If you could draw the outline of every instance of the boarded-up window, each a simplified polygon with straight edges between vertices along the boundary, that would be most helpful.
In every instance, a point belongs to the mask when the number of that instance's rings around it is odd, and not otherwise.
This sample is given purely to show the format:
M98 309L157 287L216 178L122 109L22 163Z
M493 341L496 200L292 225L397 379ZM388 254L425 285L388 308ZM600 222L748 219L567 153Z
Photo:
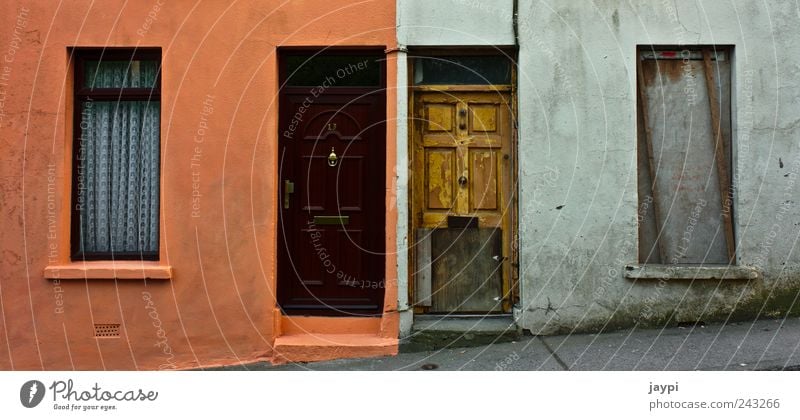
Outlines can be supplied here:
M726 264L734 259L734 245L732 219L731 156L731 49L715 47L680 49L660 49L642 46L638 52L637 74L638 102L638 131L639 259L641 263L682 264Z

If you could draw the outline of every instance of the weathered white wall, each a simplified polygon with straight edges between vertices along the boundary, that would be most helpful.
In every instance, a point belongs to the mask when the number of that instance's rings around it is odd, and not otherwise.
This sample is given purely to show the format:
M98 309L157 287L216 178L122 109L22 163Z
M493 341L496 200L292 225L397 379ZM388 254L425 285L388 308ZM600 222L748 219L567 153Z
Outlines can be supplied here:
M429 46L512 45L514 41L511 19L513 2L509 0L398 0L397 4L398 26L397 34L400 45L419 46Z
M397 113L396 136L397 142L396 171L396 201L395 205L398 212L398 219L396 236L397 240L398 305L398 311L400 315L400 337L405 337L411 332L413 320L413 309L408 299L410 275L409 270L409 243L408 239L409 225L409 187L408 183L409 175L408 145L409 135L407 120L408 116L407 65L407 52L402 47L397 53Z
M739 0L720 2L687 0L649 1L598 0L591 2L576 0L550 1L520 0L519 118L520 122L520 230L523 327L540 334L629 326L638 321L653 326L669 322L753 317L758 314L777 316L794 301L800 288L800 251L794 248L800 232L797 179L800 166L800 11L794 2ZM751 282L703 280L664 283L657 280L630 281L623 277L624 264L637 262L636 127L635 46L654 44L734 44L733 105L736 225L739 263L763 269L763 279Z

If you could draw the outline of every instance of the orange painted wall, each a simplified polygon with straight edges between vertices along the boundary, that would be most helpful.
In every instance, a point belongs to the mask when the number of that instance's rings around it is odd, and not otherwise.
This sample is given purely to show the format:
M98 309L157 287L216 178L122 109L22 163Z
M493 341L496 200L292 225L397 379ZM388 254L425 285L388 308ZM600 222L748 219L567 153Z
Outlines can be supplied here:
M383 0L356 2L344 0L244 1L101 1L74 0L63 4L42 0L0 2L0 75L4 75L0 127L0 199L2 252L0 260L0 369L136 369L183 368L270 359L274 340L276 270L277 46L395 46L395 2ZM71 122L68 46L162 47L161 262L174 270L171 280L46 280L42 274L48 265L69 264L69 210ZM387 255L394 255L396 211L391 206L396 122L389 116L387 127ZM397 337L395 263L387 258L387 289L382 335ZM199 153L200 217L192 217L192 158ZM93 323L121 323L123 328L121 339L93 337ZM395 74L392 60L388 66L387 113L393 115ZM195 140L206 102L213 110L207 118L204 141L199 145ZM14 48L10 62L3 58Z

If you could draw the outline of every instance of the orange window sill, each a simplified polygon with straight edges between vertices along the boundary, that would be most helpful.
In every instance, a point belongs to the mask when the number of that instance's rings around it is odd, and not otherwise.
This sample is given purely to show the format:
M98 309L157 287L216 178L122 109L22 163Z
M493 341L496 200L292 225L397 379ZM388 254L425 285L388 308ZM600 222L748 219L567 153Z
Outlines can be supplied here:
M120 279L141 280L145 279L168 280L172 279L172 266L162 265L158 262L128 261L93 261L91 262L73 262L68 264L47 266L44 270L44 278L64 280L73 279L80 280L87 279Z

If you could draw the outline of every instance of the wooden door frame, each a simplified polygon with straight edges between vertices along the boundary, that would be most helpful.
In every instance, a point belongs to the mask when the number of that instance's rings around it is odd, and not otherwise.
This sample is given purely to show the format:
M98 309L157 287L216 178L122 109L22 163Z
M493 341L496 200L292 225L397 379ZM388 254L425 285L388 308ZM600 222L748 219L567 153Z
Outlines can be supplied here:
M503 283L503 292L509 296L503 300L502 308L504 313L511 313L515 304L519 303L520 296L519 283L519 221L518 150L518 100L517 96L518 84L518 50L510 47L425 47L408 50L407 75L414 75L414 57L429 56L483 55L503 56L511 60L511 83L507 85L433 85L417 86L413 84L413 79L408 79L407 88L407 116L408 133L407 153L413 160L416 135L415 106L418 94L422 92L501 92L510 94L511 113L510 166L510 185L506 187L509 194L509 236L510 244L506 244L510 253L507 257L509 270L504 270ZM408 300L412 303L413 313L420 314L427 312L424 308L416 304L415 293L416 252L412 244L408 249ZM409 244L416 243L416 224L414 210L414 167L409 164L408 195L407 205L408 217L408 232Z

